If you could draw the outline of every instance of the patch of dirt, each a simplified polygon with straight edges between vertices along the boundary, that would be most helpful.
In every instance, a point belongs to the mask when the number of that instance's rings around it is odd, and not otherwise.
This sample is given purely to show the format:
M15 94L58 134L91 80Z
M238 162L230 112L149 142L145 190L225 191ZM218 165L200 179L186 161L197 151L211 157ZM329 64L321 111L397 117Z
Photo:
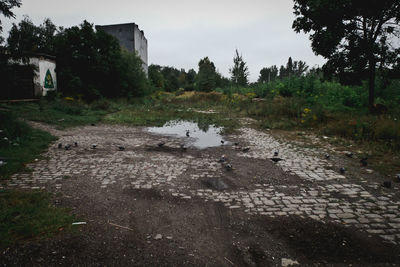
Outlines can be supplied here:
M230 209L223 204L194 197L187 199L175 197L167 190L162 188L144 189L133 189L117 183L102 189L97 182L89 177L79 175L71 179L63 179L62 184L62 193L56 195L54 201L55 205L70 209L79 221L86 221L86 225L75 226L75 231L62 233L48 240L25 242L0 252L0 266L175 266L280 266L282 258L297 260L303 266L325 266L329 265L346 266L380 266L400 264L400 248L383 242L380 238L368 235L364 232L327 222L319 222L308 218L292 216L270 218L266 216L251 215L240 209ZM191 149L186 152L166 146L151 148L137 148L148 153L169 153L180 156L183 152L195 158L219 158L224 154L234 169L223 171L220 177L204 178L186 182L193 189L211 189L219 191L253 188L255 183L273 185L287 195L300 195L299 187L304 187L312 183L284 172L272 162L259 159L242 159L233 148L221 147L199 151ZM98 149L93 154L111 153L106 150ZM121 153L122 161L126 160Z
M285 217L274 219L250 216L240 211L232 211L217 203L208 203L198 199L186 200L173 197L166 192L154 190L145 190L119 189L117 186L106 190L95 190L89 180L80 179L77 183L69 185L65 193L57 199L58 205L71 208L78 218L86 221L88 225L78 226L75 232L61 234L54 239L18 245L3 252L1 262L3 266L47 266L51 265L68 266L141 266L145 265L158 266L179 266L183 265L210 266L275 266L280 264L281 258L295 258L304 265L321 264L351 264L361 266L383 263L399 263L399 249L393 246L382 244L380 240L367 237L357 231L331 224L325 224L297 217ZM157 234L163 235L161 240L154 239Z

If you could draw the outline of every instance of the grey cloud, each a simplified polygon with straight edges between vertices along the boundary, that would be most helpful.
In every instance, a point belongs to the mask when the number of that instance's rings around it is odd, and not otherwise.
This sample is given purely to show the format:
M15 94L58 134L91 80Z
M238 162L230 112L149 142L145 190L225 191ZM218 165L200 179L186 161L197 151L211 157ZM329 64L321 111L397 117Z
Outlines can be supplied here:
M256 81L260 69L265 66L285 64L289 56L306 61L310 65L323 64L324 59L313 54L307 36L303 34L295 34L291 28L291 24L293 20L292 0L250 0L246 1L238 0L205 0L201 1L185 0L171 0L167 1L151 0L144 1L122 0L107 1L91 0L80 1L74 0L66 1L44 0L23 0L23 7L14 11L18 16L16 22L21 19L23 14L28 14L36 24L40 24L47 16L57 25L68 27L79 24L85 19L95 24L106 24L134 22L144 31L149 43L149 59L150 63L173 66L177 68L192 68L197 69L197 64L200 59L206 56L213 60L220 72L225 76L229 76L229 71L236 48L241 52L249 67L252 81ZM11 20L3 20L5 31L9 30L11 26Z

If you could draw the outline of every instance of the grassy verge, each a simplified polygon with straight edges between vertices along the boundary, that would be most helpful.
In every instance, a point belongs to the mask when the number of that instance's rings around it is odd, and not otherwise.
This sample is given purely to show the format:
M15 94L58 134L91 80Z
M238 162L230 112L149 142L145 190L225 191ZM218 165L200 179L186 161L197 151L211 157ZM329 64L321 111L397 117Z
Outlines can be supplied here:
M51 195L47 193L39 192L30 193L14 192L0 192L0 250L15 244L20 241L48 237L60 231L65 227L69 227L73 219L66 210L54 207L50 205Z
M44 99L35 103L25 103L3 104L0 107L6 110L10 110L15 116L28 120L41 122L57 126L59 128L64 128L87 124L96 123L100 121L102 117L110 111L108 106L105 107L93 105L93 108L87 105L77 101L67 101L63 99L57 99L50 101Z
M371 115L364 110L356 110L340 111L333 112L318 104L311 105L301 98L291 97L279 97L267 98L260 102L256 102L249 104L242 101L235 103L235 107L242 115L252 117L258 121L258 126L262 129L266 128L293 131L293 130L310 131L321 136L336 137L329 140L335 140L335 146L343 150L350 150L363 156L368 156L369 160L370 166L383 174L391 176L396 173L400 173L400 114L393 113L389 113L378 115Z
M344 90L349 95L334 98L328 101L326 97L321 100L315 96L311 99L294 93L290 96L269 93L262 101L251 101L257 94L250 89L241 93L226 92L222 93L178 92L174 93L158 92L145 98L129 100L112 100L102 99L88 105L75 100L56 99L52 101L43 100L34 104L3 105L19 117L51 124L60 128L102 122L106 123L127 124L135 126L160 126L171 120L186 120L197 122L201 127L213 124L224 128L225 133L233 132L239 125L238 120L241 116L254 118L261 129L266 128L285 130L308 130L320 135L333 136L354 142L358 150L362 150L369 155L371 159L376 159L376 167L387 173L400 172L400 167L395 163L400 161L400 115L396 109L389 113L382 115L369 115L365 108L360 108L360 104L354 105L348 105L355 101L351 92L342 88L335 88L330 91L339 93ZM198 111L216 111L203 113Z
M0 112L0 156L3 163L0 167L0 180L7 178L12 174L23 170L26 163L31 162L40 155L40 153L44 151L52 141L57 139L48 133L37 129L33 129L23 122L16 119L13 115L4 112Z
M237 119L228 112L221 112L204 113L198 111L220 108L222 108L214 103L197 103L197 105L192 102L183 101L173 98L168 99L156 100L143 100L137 101L117 112L106 115L103 119L104 122L109 123L120 123L138 126L161 126L171 120L186 120L198 123L200 127L203 126L213 125L223 127L225 132L232 132L238 127Z
M14 192L1 190L0 193L0 249L11 246L20 241L49 236L54 233L58 232L60 228L70 224L72 218L65 210L55 208L50 205L51 195L43 192ZM0 156L3 163L0 167L0 181L6 179L14 173L24 170L25 164L32 161L36 158L40 157L40 153L44 151L52 141L56 140L56 138L45 132L30 127L25 123L19 120L9 112L0 111Z
M223 95L216 93L191 93L180 96L167 93L159 93L149 97L145 98L129 100L124 99L116 100L112 100L102 99L90 104L86 104L79 101L73 100L56 99L51 101L43 100L37 103L7 104L0 105L0 108L11 111L15 116L29 120L47 123L62 129L63 128L102 122L109 123L121 123L136 126L160 126L171 120L188 120L196 122L202 125L213 125L224 127L226 132L234 130L238 125L236 119L225 105L225 101L222 101ZM199 110L208 110L211 109L218 109L217 113L206 113L196 112Z

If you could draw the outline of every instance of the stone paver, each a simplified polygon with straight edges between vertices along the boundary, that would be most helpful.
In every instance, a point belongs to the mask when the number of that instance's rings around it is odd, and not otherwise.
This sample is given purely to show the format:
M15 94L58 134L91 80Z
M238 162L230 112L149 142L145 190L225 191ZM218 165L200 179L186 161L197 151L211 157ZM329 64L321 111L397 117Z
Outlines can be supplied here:
M246 189L220 191L192 187L190 182L205 178L220 177L225 170L218 160L205 152L201 158L192 156L188 153L163 153L146 149L156 143L159 137L144 133L144 129L122 126L98 126L62 131L48 130L60 137L59 142L64 144L78 142L78 147L74 147L70 150L58 149L56 144L49 148L44 159L27 165L33 172L15 174L5 186L9 188L34 189L42 189L49 186L62 191L62 180L76 178L93 180L99 187L104 188L114 185L120 185L124 187L140 189L163 188L169 191L173 196L185 199L196 197L209 201L220 202L231 210L241 209L250 214L274 217L293 215L331 222L354 227L373 235L378 235L387 242L400 244L400 223L399 202L393 193L388 193L382 196L371 190L379 185L374 183L372 188L367 188L334 171L335 167L331 162L315 157L315 149L305 149L279 142L270 135L248 128L243 128L239 135L229 137L249 141L250 152L245 153L237 151L239 157L269 160L274 151L279 151L279 157L286 159L276 164L284 171L299 177L298 185L283 185L255 184ZM178 150L181 140L169 137L167 145ZM118 144L126 147L126 151L117 151ZM97 144L96 149L92 149L92 144Z

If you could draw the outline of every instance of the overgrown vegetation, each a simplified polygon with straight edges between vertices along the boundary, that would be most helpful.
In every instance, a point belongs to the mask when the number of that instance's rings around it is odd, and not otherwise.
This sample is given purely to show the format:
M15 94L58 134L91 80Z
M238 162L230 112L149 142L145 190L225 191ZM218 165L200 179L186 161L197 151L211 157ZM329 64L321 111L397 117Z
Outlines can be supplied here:
M49 143L55 140L56 138L47 133L30 127L25 123L16 119L13 115L8 112L1 111L0 114L0 159L2 163L0 166L0 177L3 179L8 177L13 173L23 170L26 162L31 162L43 152L48 147Z
M82 101L81 101L68 97L63 99L57 98L50 100L43 99L38 102L32 103L26 103L20 104L16 103L12 104L2 104L1 107L8 109L14 113L14 115L27 120L42 122L57 126L58 128L62 128L98 123L105 114L116 110L117 104L111 104L111 102L104 99L100 99L93 102L89 105Z
M73 217L69 215L66 210L54 207L49 204L51 201L51 194L40 192L26 193L28 192L16 192L0 191L0 250L15 244L21 241L47 237L64 229L69 227L73 221Z
M78 26L68 28L56 27L48 18L38 27L27 18L12 27L6 46L0 46L0 73L3 86L2 90L15 90L18 82L9 58L26 61L30 55L40 53L55 55L57 62L58 95L51 95L35 103L0 104L0 178L4 179L17 172L24 170L26 164L36 159L56 139L49 134L29 127L22 119L42 122L54 125L60 128L99 123L121 123L139 126L160 126L170 120L191 120L206 128L210 124L224 127L225 131L233 131L239 126L238 118L245 116L255 118L259 127L292 130L310 130L321 135L333 136L352 141L367 151L374 167L385 173L399 172L400 144L400 67L399 48L390 44L399 34L399 1L373 1L368 4L358 1L345 1L332 5L332 1L324 0L303 1L295 0L295 21L292 27L297 31L312 32L311 38L314 51L330 60L323 68L309 68L305 62L293 60L290 56L286 65L264 67L261 71L257 83L248 84L248 70L244 60L237 50L233 62L230 80L220 74L212 61L207 56L199 60L197 73L194 69L187 70L167 66L151 65L146 76L139 57L122 49L115 38L95 28L87 20ZM0 191L0 249L9 246L20 240L46 236L71 223L71 218L65 210L57 209L50 205L51 196L42 192L24 193ZM6 5L0 5L0 12L8 18L14 16L10 9L22 5L20 0L5 0Z
M58 89L64 96L84 99L89 102L105 97L111 98L116 97L136 97L145 95L149 90L149 84L142 67L142 61L137 55L121 49L118 42L115 38L101 30L95 30L93 25L86 21L79 25L68 28L57 28L48 18L39 26L34 25L27 16L17 24L13 24L7 40L7 53L13 60L21 60L28 63L29 57L38 53L56 56Z
M57 232L63 227L70 225L72 218L67 211L50 206L51 194L40 192L19 192L0 190L0 249L3 249L20 241L36 238L47 237L52 234ZM0 112L0 183L11 175L17 172L24 171L26 163L32 162L37 158L41 158L40 154L47 149L49 143L57 139L48 133L29 127L26 123L19 120L9 111L1 111Z

